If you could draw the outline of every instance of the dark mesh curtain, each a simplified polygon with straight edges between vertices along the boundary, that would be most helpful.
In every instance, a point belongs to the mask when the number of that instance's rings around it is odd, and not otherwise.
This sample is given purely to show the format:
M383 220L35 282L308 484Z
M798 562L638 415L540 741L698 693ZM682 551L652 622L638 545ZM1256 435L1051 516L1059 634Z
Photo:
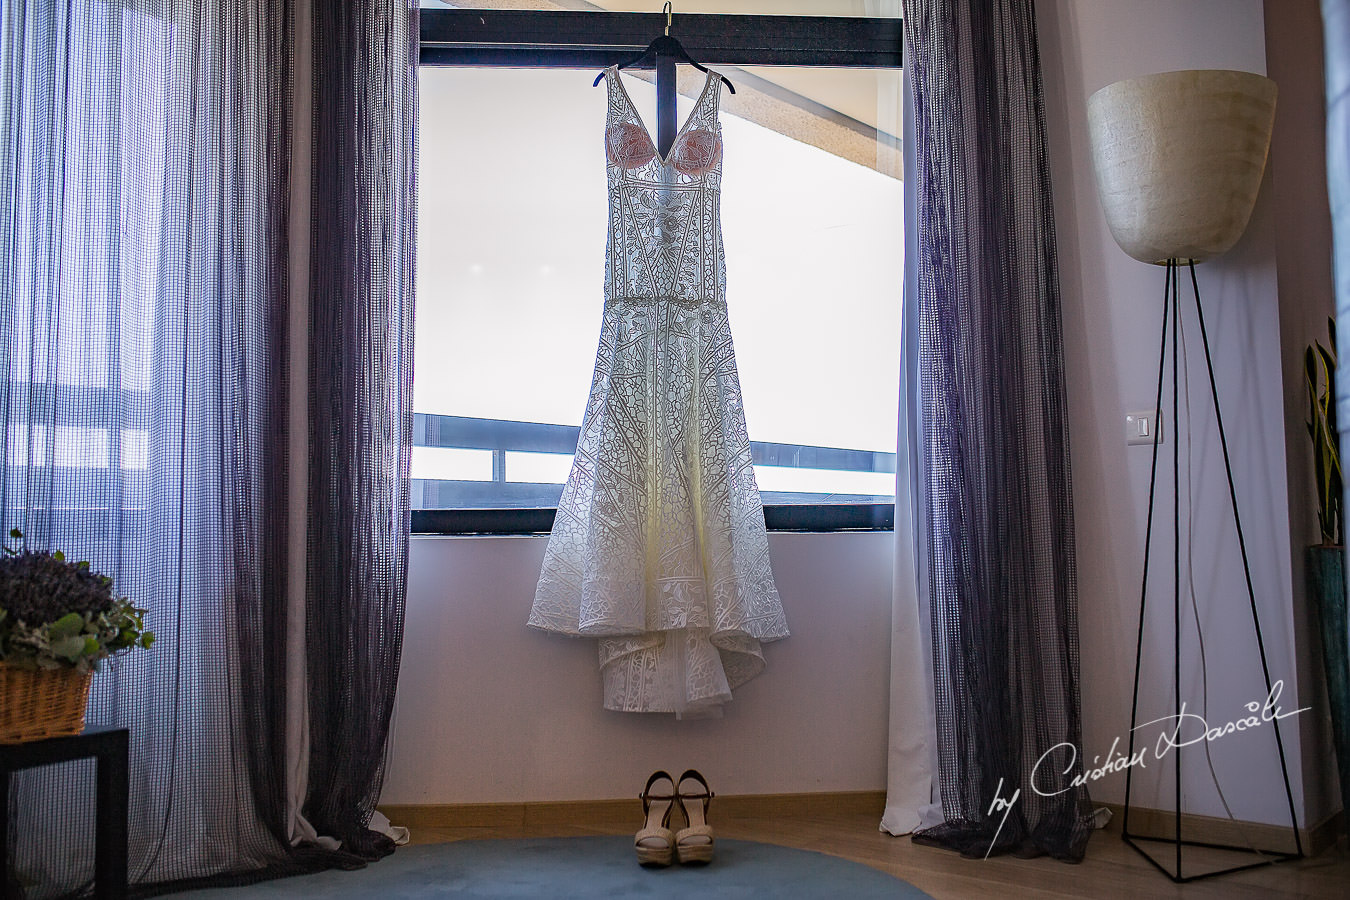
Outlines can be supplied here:
M320 834L342 839L347 850L370 858L393 850L389 841L366 828L380 791L401 649L410 518L409 469L412 439L412 340L415 205L418 12L411 0L318 0L315 5L313 205L310 274L311 313L307 626L310 726L309 786L303 813Z
M1081 859L1091 829L1084 788L1072 788L1068 747L1081 748L1073 523L1054 229L1033 4L1028 0L951 3L944 0L907 0L904 6L905 64L915 109L918 233L919 369L926 506L922 511L928 558L940 793L945 823L915 834L915 840L982 857L991 851ZM1021 791L1009 814L991 809L996 797L1008 800Z
M31 547L59 548L115 577L117 588L145 607L158 640L152 651L129 655L95 679L88 720L131 728L130 878L139 885L290 869L284 836L281 676L286 576L283 471L285 447L285 240L290 56L288 6L283 0L68 0L4 0L0 10L0 431L5 469L0 495L0 527L23 529ZM31 897L56 896L86 888L92 878L93 765L40 769L20 778L9 799L11 853Z

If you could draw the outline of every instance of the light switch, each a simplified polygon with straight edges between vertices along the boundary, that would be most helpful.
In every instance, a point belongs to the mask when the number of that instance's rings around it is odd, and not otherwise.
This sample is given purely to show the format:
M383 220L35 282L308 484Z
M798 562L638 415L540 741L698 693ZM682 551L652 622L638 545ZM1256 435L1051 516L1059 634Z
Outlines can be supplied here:
M1161 422L1157 416L1156 411L1135 411L1126 414L1126 438L1127 444L1143 444L1162 443Z

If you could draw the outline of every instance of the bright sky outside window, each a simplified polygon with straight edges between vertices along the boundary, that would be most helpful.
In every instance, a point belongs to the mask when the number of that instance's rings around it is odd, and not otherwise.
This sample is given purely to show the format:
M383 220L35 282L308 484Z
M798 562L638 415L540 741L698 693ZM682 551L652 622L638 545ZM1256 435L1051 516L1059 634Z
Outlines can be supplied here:
M603 300L606 193L602 132L606 98L590 71L436 68L421 70L416 412L522 424L579 425L590 385ZM889 453L895 450L901 277L903 262L902 184L896 178L724 112L723 224L731 321L751 441ZM755 467L766 502L817 502L826 494L890 498L895 475L884 471L837 471L786 464ZM493 478L492 450L417 447L413 479L481 482ZM562 483L570 458L530 446L507 446L498 455L499 481ZM625 74L625 84L648 124L655 121L652 86ZM681 97L681 122L693 102Z

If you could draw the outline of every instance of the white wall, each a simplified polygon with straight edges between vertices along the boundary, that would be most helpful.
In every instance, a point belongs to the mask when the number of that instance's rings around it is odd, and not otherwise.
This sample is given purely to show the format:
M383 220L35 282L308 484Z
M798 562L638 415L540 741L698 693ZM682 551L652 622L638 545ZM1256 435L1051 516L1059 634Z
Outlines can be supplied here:
M389 770L381 800L385 804L495 802L635 798L653 769L700 768L718 794L745 794L875 790L884 788L893 535L888 533L774 534L769 537L772 561L792 636L766 646L766 672L737 690L722 719L677 721L672 716L615 713L602 710L595 641L540 634L525 626L547 539L539 537L413 537L406 630Z
M1156 386L1163 273L1126 257L1109 236L1095 192L1085 114L1088 95L1117 80L1174 69L1225 68L1266 72L1263 6L1260 0L1137 0L1125 4L1055 0L1038 6L1060 253L1078 537L1085 755L1105 757L1114 739L1128 742L1150 463L1148 446L1125 446L1122 423L1127 410L1152 408ZM1276 278L1276 231L1269 174L1248 232L1236 248L1198 270L1255 591L1272 678L1285 680L1284 710L1301 707L1295 663L1285 433ZM1183 560L1182 695L1188 712L1203 713L1213 726L1247 715L1244 704L1266 698L1208 391L1198 328L1190 317L1185 340L1191 395L1191 441L1181 437L1183 483L1190 458L1191 559L1196 601L1192 611ZM1286 824L1289 817L1271 728L1209 741L1207 749L1232 813L1240 819ZM1171 590L1172 559L1170 481L1163 479L1167 497L1158 507L1147 616L1139 722L1172 713ZM1186 812L1225 816L1206 761L1205 744L1182 752ZM1136 767L1134 804L1171 809L1173 754L1159 763L1150 752L1147 768ZM1303 808L1298 727L1282 729L1298 810ZM1093 783L1095 799L1120 802L1124 796L1123 774ZM1205 694L1195 618L1201 620L1209 688ZM1178 431L1164 424L1166 468ZM1138 732L1152 749L1160 729L1154 726ZM1189 517L1183 485L1182 514Z

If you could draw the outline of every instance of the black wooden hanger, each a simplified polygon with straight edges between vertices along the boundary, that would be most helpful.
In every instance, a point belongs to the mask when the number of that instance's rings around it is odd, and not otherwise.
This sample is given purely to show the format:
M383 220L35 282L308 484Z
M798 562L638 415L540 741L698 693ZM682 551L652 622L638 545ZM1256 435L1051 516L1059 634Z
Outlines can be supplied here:
M618 65L619 69L655 64L659 57L671 58L688 64L705 73L709 73L708 69L690 57L680 42L669 34L672 18L672 3L666 2L663 9L667 19L664 34L654 39L642 53ZM716 75L727 87L731 93L735 93L734 85L727 77L718 73L711 73ZM607 73L601 70L592 85L597 86Z
M730 80L718 73L713 73L692 59L684 49L680 42L669 34L672 15L672 2L665 2L663 10L666 15L665 34L654 39L643 53L631 60L620 64L618 68L632 66L653 58L656 70L657 116L656 149L663 159L669 154L675 138L677 125L676 108L676 62L683 61L708 74L716 74L734 95L735 90ZM597 86L606 73L602 71L593 82L593 86Z

